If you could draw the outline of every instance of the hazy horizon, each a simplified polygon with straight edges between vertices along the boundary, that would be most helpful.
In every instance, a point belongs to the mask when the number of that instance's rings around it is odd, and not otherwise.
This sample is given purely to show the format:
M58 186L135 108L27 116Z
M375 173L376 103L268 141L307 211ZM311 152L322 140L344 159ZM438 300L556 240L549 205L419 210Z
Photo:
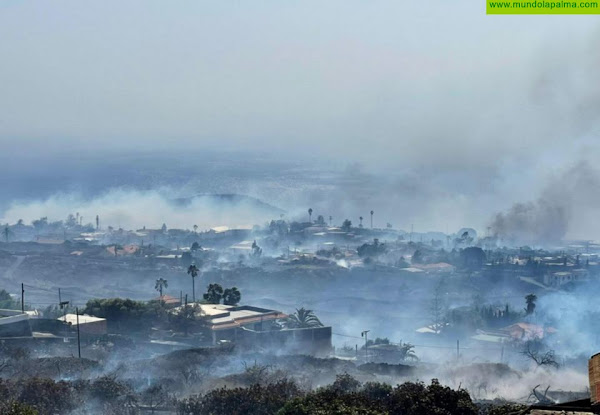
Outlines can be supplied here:
M593 196L600 188L600 175L593 163L600 149L597 143L600 91L594 77L600 56L596 46L600 31L592 16L485 16L484 5L465 1L416 3L336 1L326 3L257 1L247 5L189 1L167 6L156 1L34 3L8 0L0 5L0 39L2 93L0 97L0 172L9 179L0 205L2 221L14 220L18 208L34 213L58 204L66 205L80 199L106 201L106 195L125 191L182 194L201 192L245 194L300 213L310 206L328 215L357 217L375 209L379 227L390 221L395 227L447 231L470 225L484 233L488 226L539 235L538 239L561 237L599 239L600 227L592 221L600 200Z

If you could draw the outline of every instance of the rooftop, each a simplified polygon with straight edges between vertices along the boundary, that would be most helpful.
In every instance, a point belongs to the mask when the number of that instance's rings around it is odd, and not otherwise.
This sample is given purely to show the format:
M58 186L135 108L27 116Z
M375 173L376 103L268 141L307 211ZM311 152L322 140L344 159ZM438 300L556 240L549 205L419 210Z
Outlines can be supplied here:
M219 304L197 304L200 309L200 317L204 318L212 330L220 330L234 328L249 324L285 318L288 316L279 311L250 306L234 306ZM179 306L173 310L181 309Z
M84 324L97 322L106 321L106 319L87 315L79 315L79 324ZM60 321L64 321L69 324L76 325L77 323L77 315L75 314L67 314L63 317L56 319Z

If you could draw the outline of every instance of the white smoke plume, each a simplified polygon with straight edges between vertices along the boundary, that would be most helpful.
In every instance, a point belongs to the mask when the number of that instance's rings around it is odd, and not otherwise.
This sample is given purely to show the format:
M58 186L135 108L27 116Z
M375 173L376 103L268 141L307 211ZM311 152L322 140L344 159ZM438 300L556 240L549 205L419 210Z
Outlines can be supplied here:
M202 195L183 201L170 197L167 189L148 191L131 190L116 188L92 198L84 198L78 194L68 193L60 193L42 200L25 202L13 202L5 212L1 220L4 223L16 223L20 218L26 223L47 216L49 221L63 220L70 214L80 213L84 223L94 223L98 214L102 228L109 226L136 229L144 227L159 228L164 223L170 228L192 229L193 225L198 225L199 230L206 230L216 226L241 227L250 227L256 224L261 224L275 216L281 210L254 199L236 195Z

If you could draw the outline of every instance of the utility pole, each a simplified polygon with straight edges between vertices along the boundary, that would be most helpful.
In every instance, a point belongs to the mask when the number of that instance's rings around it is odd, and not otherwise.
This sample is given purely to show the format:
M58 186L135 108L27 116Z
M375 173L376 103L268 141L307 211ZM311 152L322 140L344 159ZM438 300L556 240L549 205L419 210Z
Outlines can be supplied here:
M63 317L65 324L66 322L66 307L69 303L69 301L65 301L63 302L61 298L61 288L58 288L59 302L59 307L62 311L63 309Z
M371 330L366 330L361 332L361 337L364 337L365 339L365 363L369 362L368 361L368 342L367 337L368 339L368 332Z
M59 302L59 308L64 310L61 296L61 290L59 286L58 290ZM66 318L65 311L63 311L63 321L66 322Z
M24 307L24 295L25 291L24 289L24 285L22 282L21 287L21 308L23 313L25 312Z
M81 358L80 337L79 314L77 306L76 308L76 313L77 329L77 333L78 351L78 356L80 360Z
M457 352L457 362L460 358L460 354L459 349L460 349L459 344L459 340L457 339L456 347L457 349L456 348Z

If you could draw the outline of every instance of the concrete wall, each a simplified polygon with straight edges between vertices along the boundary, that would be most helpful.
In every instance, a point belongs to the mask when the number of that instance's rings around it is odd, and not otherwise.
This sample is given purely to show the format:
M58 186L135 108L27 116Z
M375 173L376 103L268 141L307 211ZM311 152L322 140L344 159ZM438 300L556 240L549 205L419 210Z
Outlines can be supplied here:
M26 314L13 314L13 315L6 317L0 317L0 337L23 337L32 336L32 332L31 327L29 321L29 316Z
M295 329L285 330L257 331L245 329L238 329L236 336L236 342L246 347L251 348L259 347L265 349L272 349L284 351L291 353L305 354L321 356L322 355L329 355L332 351L332 331L331 327L320 327L316 328Z

